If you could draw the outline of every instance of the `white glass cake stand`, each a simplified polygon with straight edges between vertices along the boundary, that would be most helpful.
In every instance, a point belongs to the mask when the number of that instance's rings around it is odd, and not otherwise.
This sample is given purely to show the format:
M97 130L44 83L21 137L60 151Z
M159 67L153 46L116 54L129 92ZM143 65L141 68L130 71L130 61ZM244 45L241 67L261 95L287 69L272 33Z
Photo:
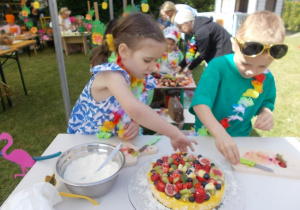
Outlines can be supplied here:
M138 169L131 179L128 184L128 195L131 202L134 208L138 210L169 210L153 197L151 192L149 186L147 175L147 173L150 167L151 162L155 162L159 157L150 161L142 167ZM222 164L213 160L214 159L207 157L225 174L225 180L226 186L224 195L221 204L216 208L219 210L240 210L244 209L245 204L245 200L241 184L237 182L228 164Z

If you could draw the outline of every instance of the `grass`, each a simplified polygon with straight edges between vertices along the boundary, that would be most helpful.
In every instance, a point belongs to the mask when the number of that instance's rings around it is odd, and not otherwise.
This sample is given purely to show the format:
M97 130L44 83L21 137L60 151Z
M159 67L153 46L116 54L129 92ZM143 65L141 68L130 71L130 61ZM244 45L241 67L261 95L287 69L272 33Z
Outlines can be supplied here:
M64 109L59 74L56 59L56 55L52 48L48 48L36 56L32 52L30 58L26 53L20 54L20 60L28 93L25 97L16 63L14 63L4 68L6 79L9 86L13 93L12 97L13 107L9 109L6 98L5 101L7 109L5 113L0 106L0 132L7 132L11 134L14 140L14 144L8 151L8 153L18 148L25 150L32 156L40 156L56 136L57 134L66 132L67 126L65 118ZM270 68L275 77L277 88L277 97L274 114L275 126L273 130L269 132L256 131L255 135L266 136L274 136L278 137L291 136L300 137L300 133L299 129L300 125L299 117L300 97L300 72L298 68L297 60L300 54L300 36L291 36L286 38L286 40L290 47L289 53L285 58L273 62ZM65 62L71 106L73 106L86 83L87 83L90 77L89 66L89 57L81 53L75 53L65 57ZM0 169L1 173L0 180L0 206L21 180L21 178L14 179L13 175L21 172L20 167L14 163L8 161L0 157ZM199 79L203 68L201 66L198 71L194 71L193 74L196 83ZM6 141L0 141L0 149L6 145Z

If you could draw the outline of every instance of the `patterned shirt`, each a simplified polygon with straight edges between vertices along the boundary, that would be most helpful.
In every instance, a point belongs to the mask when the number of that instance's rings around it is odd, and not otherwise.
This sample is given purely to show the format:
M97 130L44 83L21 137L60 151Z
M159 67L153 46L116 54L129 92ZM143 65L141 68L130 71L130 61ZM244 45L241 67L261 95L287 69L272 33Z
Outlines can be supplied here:
M69 121L68 129L68 133L95 134L99 133L99 126L102 126L105 121L114 121L114 113L115 113L123 109L114 96L112 96L100 102L94 100L91 94L91 87L94 80L98 73L105 71L118 71L122 73L126 80L129 88L130 86L130 77L128 73L118 65L114 63L106 63L104 64L95 66L90 70L93 75L81 94L74 107ZM156 84L155 79L150 75L146 78L146 84L145 86L146 90L143 94L138 96L139 100L144 103L147 103L148 90L154 89ZM130 123L131 121L130 117L125 113L121 117L122 122L126 123ZM116 135L117 125L113 134Z

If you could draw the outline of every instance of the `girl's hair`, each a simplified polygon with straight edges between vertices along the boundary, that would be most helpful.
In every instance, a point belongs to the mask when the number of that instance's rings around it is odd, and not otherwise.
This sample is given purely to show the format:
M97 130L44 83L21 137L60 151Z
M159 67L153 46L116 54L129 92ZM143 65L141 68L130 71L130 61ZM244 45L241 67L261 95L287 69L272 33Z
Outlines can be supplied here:
M159 42L165 42L165 38L161 30L154 19L148 15L140 12L134 12L136 13L131 13L126 16L118 21L117 25L113 28L112 33L114 43L117 54L119 45L123 43L127 45L130 49L134 51L138 49L143 46L141 40L148 38L153 39ZM95 52L97 55L98 64L106 63L111 53L110 50L105 37L102 41L101 45L97 48L97 52ZM93 62L92 65L93 67Z
M172 11L173 13L172 17L169 19L173 24L174 20L174 19L177 11L175 5L172 1L166 1L161 7L161 11L165 12L168 11Z
M275 43L279 43L283 42L285 35L285 27L283 21L280 16L272 12L268 11L260 11L252 14L247 17L242 23L237 32L236 36L238 40L242 41L246 41L251 39L251 41L256 41L263 42L268 44Z
M101 57L100 54L101 52L102 54L101 45L92 49L92 55L90 59L91 65L93 67L100 64L105 63ZM105 39L107 34L111 34L113 29L117 24L118 23L118 19L112 19L107 25L106 29L103 36L103 39Z

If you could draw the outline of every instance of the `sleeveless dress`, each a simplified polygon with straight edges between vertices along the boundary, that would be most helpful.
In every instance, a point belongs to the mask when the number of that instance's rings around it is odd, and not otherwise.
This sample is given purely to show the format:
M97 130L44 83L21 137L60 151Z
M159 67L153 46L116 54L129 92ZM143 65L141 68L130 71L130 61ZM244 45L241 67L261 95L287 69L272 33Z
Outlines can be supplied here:
M150 75L143 80L143 83L133 82L130 81L130 75L123 69L115 63L106 63L104 64L95 66L90 70L93 75L81 94L74 107L69 120L68 128L67 132L72 134L76 133L85 134L95 134L99 133L100 129L104 125L106 125L118 122L117 126L113 126L110 131L111 135L118 135L117 133L126 123L130 123L131 121L130 117L124 111L119 103L114 96L112 96L103 101L99 102L94 100L91 94L91 86L95 78L99 72L106 71L116 71L121 72L124 76L127 82L128 86L140 102L147 103L148 91L154 89L156 84L154 77Z

